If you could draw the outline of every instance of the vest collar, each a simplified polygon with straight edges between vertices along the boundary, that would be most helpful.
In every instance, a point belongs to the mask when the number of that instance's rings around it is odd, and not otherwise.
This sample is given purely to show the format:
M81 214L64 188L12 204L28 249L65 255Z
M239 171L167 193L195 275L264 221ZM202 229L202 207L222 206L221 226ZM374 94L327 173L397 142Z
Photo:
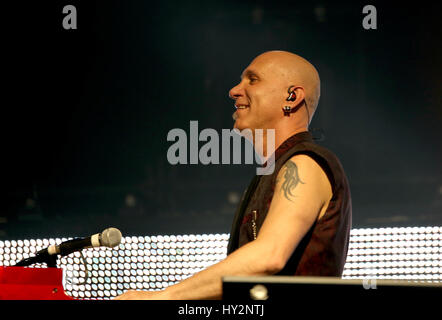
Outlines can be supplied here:
M286 140L279 146L275 152L275 162L288 150L290 149L297 144L306 141L313 142L313 139L311 133L307 131L303 131L293 135Z

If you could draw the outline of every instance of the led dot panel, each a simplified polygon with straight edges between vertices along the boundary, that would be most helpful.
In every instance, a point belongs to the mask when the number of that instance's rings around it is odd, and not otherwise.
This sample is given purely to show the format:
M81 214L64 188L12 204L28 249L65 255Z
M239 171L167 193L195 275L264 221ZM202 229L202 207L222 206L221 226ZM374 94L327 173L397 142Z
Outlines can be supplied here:
M351 230L349 249L345 266L342 278L348 278L395 279L434 282L440 282L442 279L442 227L408 227L404 228L387 228L365 229L355 229Z
M121 294L128 289L153 290L159 290L176 283L225 258L229 234L200 234L202 235L142 236L123 237L119 247L111 248L92 248L83 250L58 259L57 267L64 269L63 283L66 294L78 299L108 299ZM32 256L38 251L47 247L71 239L65 238L56 238L54 239L41 239L0 241L0 266L11 266L22 259ZM46 264L35 264L31 267L46 267Z
M229 234L202 234L200 235L140 236L124 237L120 245L114 248L96 248L84 250L59 259L58 266L64 270L63 284L67 295L80 299L110 299L129 289L148 290L159 290L176 283L225 258ZM351 234L348 255L342 278L399 279L418 281L440 282L442 278L442 227L414 227L412 228L392 228L352 229ZM40 239L0 241L0 266L10 266L22 259L33 255L39 250L54 244L59 244L69 238ZM32 267L47 267L37 264Z

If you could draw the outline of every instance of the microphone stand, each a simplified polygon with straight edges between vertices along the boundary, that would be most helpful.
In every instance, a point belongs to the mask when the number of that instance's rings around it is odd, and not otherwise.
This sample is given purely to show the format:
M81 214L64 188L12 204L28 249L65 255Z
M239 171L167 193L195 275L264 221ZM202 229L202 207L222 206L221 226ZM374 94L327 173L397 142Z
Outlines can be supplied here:
M54 255L48 255L47 259L45 259L47 260L43 262L46 263L48 268L56 268L57 266L57 259L58 255L56 254Z
M35 256L24 259L15 264L14 266L22 266L24 267L29 266L36 263L46 263L47 267L50 268L56 268L57 266L57 262L58 254L51 255L47 253L47 250L43 255L39 256L38 253ZM46 250L48 249L43 249Z

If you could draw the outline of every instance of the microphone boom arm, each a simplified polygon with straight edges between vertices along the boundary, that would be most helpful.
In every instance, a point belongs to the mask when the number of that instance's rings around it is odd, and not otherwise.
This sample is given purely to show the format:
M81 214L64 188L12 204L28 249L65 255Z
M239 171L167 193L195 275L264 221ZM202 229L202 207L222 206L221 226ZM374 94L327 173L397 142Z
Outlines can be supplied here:
M47 253L47 249L43 249L38 252L35 256L24 259L15 264L14 266L22 266L24 267L29 266L36 263L46 263L48 268L56 268L57 266L57 255L50 255Z

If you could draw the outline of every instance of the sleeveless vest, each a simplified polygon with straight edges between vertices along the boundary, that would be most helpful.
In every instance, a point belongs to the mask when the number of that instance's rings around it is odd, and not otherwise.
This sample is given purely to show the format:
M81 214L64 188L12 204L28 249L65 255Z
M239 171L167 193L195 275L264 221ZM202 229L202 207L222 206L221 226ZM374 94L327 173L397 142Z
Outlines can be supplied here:
M306 131L294 135L285 141L275 152L275 170L271 175L255 176L243 196L236 212L231 229L227 252L229 254L245 244L255 239L263 223L269 209L273 196L277 176L284 163L296 154L304 154L309 156L317 162L324 171L329 179L333 194L325 214L311 226L294 251L285 266L277 275L328 276L340 277L343 271L347 255L352 213L351 195L348 181L341 164L337 157L330 151L314 142L310 133Z

